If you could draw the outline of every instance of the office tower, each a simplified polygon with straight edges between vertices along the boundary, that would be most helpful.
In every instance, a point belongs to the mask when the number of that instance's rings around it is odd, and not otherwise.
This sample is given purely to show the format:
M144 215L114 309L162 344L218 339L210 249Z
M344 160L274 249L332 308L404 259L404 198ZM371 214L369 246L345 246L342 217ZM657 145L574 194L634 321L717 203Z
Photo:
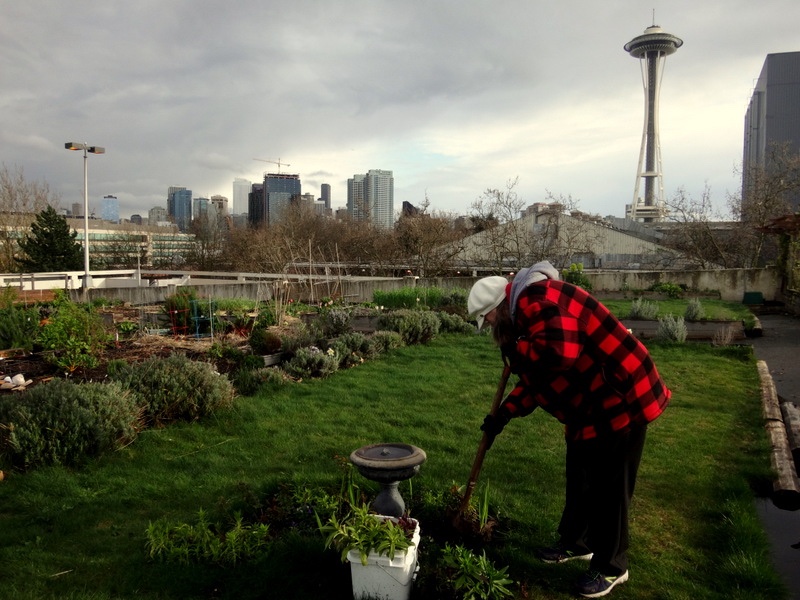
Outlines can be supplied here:
M330 184L324 183L321 186L321 195L320 199L323 203L325 208L329 210L331 209L331 188Z
M168 216L167 209L161 206L157 206L152 208L148 211L148 225L155 226L168 221Z
M191 223L192 217L192 191L182 187L170 187L168 193L168 198L167 207L168 215L177 226L180 232L187 232Z
M394 224L393 193L393 175L392 171L374 169L369 171L365 174L357 174L348 180L348 196L347 205L348 213L353 220L361 221L367 220L377 227L392 228Z
M298 174L286 174L275 173L265 175L264 184L264 193L266 204L265 210L267 224L276 222L281 219L282 214L289 206L291 202L297 200L301 195L301 183Z
M787 52L767 55L745 115L742 198L747 199L751 182L749 176L756 170L769 168L770 152L784 144L788 145L788 151L794 155L800 153L800 52ZM796 194L788 198L794 211L800 210L800 197Z
M633 201L626 215L635 220L647 222L662 220L664 215L664 192L659 133L659 96L666 56L674 53L684 43L681 39L664 31L655 24L646 29L643 34L626 43L624 48L632 57L640 59L645 99L645 108L644 123ZM643 178L645 183L644 198L640 198L640 185Z
M133 224L138 225L143 225L143 219L141 215L139 214L132 214L130 218L130 222Z
M105 221L109 221L113 223L119 223L119 203L117 197L111 195L107 195L102 198L101 205L100 218Z
M252 184L250 193L248 195L248 201L247 222L250 227L259 227L266 224L266 202L264 198L264 183Z
M248 211L248 197L251 190L252 183L248 180L243 178L235 178L233 182L232 204L231 211L234 214L246 214Z
M212 204L216 211L217 215L222 216L226 216L230 213L228 209L229 203L228 198L221 195L212 195L210 199Z
M83 206L82 202L72 203L71 215L73 218L82 217L83 215Z

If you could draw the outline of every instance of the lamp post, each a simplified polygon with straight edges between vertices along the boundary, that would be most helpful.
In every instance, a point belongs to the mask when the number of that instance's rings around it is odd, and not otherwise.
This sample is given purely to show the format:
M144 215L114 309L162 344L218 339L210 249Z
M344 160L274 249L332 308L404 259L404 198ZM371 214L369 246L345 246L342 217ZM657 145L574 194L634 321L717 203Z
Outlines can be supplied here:
M69 150L83 150L84 158L84 271L83 288L87 289L91 287L92 283L89 264L89 239L88 216L88 153L99 154L105 153L105 148L97 146L90 146L85 143L66 142L64 147Z

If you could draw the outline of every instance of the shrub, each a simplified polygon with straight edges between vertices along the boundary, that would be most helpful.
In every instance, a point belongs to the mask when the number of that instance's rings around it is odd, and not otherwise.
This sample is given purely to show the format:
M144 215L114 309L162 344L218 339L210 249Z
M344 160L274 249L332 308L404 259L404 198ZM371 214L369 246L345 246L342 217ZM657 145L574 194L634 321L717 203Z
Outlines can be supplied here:
M350 331L352 318L351 313L346 310L333 308L324 311L317 318L318 324L324 337L330 338L339 336Z
M106 343L111 339L99 314L88 304L74 303L68 300L58 300L55 304L55 310L40 330L36 342L47 350L46 360L70 374L80 368L92 368L98 364L98 357Z
M440 321L435 313L424 311L401 309L381 316L379 320L379 328L398 332L406 345L429 342L439 331Z
M583 271L583 263L572 263L568 269L563 270L562 275L564 280L572 284L580 287L588 291L592 291L592 285L590 280Z
M119 382L139 395L145 402L145 416L150 425L159 426L178 420L192 421L200 418L218 409L230 407L233 401L234 389L228 378L215 372L211 364L192 360L181 354L174 354L166 358L154 357L138 363L128 364L117 360L108 364L108 378Z
M272 385L277 386L286 383L287 379L284 372L277 368L271 368L262 366L254 369L242 368L235 371L231 377L233 385L239 395L248 396L254 395L263 387L267 385Z
M684 319L687 321L694 322L699 321L705 318L704 310L701 301L697 298L691 298L688 303L684 313Z
M163 307L164 312L168 317L174 333L179 333L183 334L187 333L191 324L192 312L192 302L197 300L196 291L192 288L185 288L175 294L166 297Z
M332 374L338 369L340 358L332 348L325 352L315 346L311 346L298 349L292 358L283 365L283 369L291 376L300 379L309 377L320 378L324 378Z
M676 299L680 298L685 290L685 286L669 282L659 282L650 286L649 290L663 294L672 299Z
M681 343L685 342L687 335L687 328L682 317L674 317L671 313L659 319L659 324L656 333L656 339L663 341L669 341Z
M38 310L31 308L19 308L12 305L0 308L0 349L20 348L31 350L39 328L39 315Z
M133 439L142 425L142 411L135 394L116 383L94 383L78 384L62 379L55 379L47 383L35 386L22 394L0 398L0 451L13 467L23 469L47 465L73 465L88 457L98 455L105 451L120 447Z
M282 343L281 337L274 332L267 329L260 325L252 327L248 340L250 346L254 353L260 355L264 355L275 354L281 349Z
M375 353L380 354L385 353L389 351L403 346L403 341L402 337L398 332L381 330L374 332L371 337L372 346Z
M473 333L475 332L475 326L465 320L457 314L452 314L442 311L436 312L436 314L440 321L440 332L445 333L458 333L462 334Z
M658 312L658 304L641 298L637 298L632 301L628 318L636 320L653 320L657 318Z

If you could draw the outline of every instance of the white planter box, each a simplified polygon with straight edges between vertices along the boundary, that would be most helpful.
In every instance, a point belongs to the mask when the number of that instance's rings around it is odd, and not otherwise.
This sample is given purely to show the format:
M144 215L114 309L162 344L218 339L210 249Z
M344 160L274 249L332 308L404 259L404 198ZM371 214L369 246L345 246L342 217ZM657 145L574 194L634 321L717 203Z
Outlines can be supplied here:
M366 566L361 563L360 553L356 550L348 552L348 559L350 563L353 594L354 600L360 600L364 598L386 600L408 600L417 567L417 551L420 540L420 529L418 521L412 540L414 545L409 547L406 551L395 553L395 558L390 560L388 556L372 553L368 554L368 562Z

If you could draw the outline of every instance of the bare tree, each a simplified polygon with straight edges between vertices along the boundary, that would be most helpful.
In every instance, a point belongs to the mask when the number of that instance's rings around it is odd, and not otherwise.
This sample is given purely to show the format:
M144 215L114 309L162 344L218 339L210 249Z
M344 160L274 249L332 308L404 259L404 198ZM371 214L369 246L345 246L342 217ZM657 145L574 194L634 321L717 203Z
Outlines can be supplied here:
M775 247L766 252L770 237L763 230L773 219L790 214L792 205L797 203L800 198L800 154L792 151L792 146L788 143L772 144L768 149L766 159L763 165L756 165L743 173L743 197L732 196L729 200L729 208L742 224L741 234L747 242L745 253L742 257L743 266L758 266L764 263L766 259L774 259L776 255Z
M429 214L430 201L426 194L425 201L416 214L410 215L403 215L398 219L395 229L396 240L404 261L410 263L414 272L420 276L431 277L441 275L452 269L455 257L462 251L464 245L458 242L464 237L462 232L456 230L453 224L455 219L452 215L433 212Z
M471 206L470 218L474 225L476 235L472 239L472 246L468 260L482 266L487 266L501 272L510 268L517 269L524 265L529 252L530 240L530 232L521 218L521 213L525 203L517 194L518 177L507 181L505 189L488 188Z
M673 197L666 201L668 220L672 225L666 231L663 243L678 252L680 257L687 265L703 269L722 266L727 268L738 266L740 250L740 238L737 234L739 227L734 224L728 227L721 227L722 217L713 209L710 188L706 185L700 198L695 198L688 194L684 188L679 188Z
M49 206L59 208L59 198L51 192L46 182L36 182L26 181L22 167L16 167L12 173L3 163L0 173L0 213L2 217L0 229L0 272L9 272L15 270L15 258L19 256L19 249L17 243L17 236L23 235L28 232L35 217Z

